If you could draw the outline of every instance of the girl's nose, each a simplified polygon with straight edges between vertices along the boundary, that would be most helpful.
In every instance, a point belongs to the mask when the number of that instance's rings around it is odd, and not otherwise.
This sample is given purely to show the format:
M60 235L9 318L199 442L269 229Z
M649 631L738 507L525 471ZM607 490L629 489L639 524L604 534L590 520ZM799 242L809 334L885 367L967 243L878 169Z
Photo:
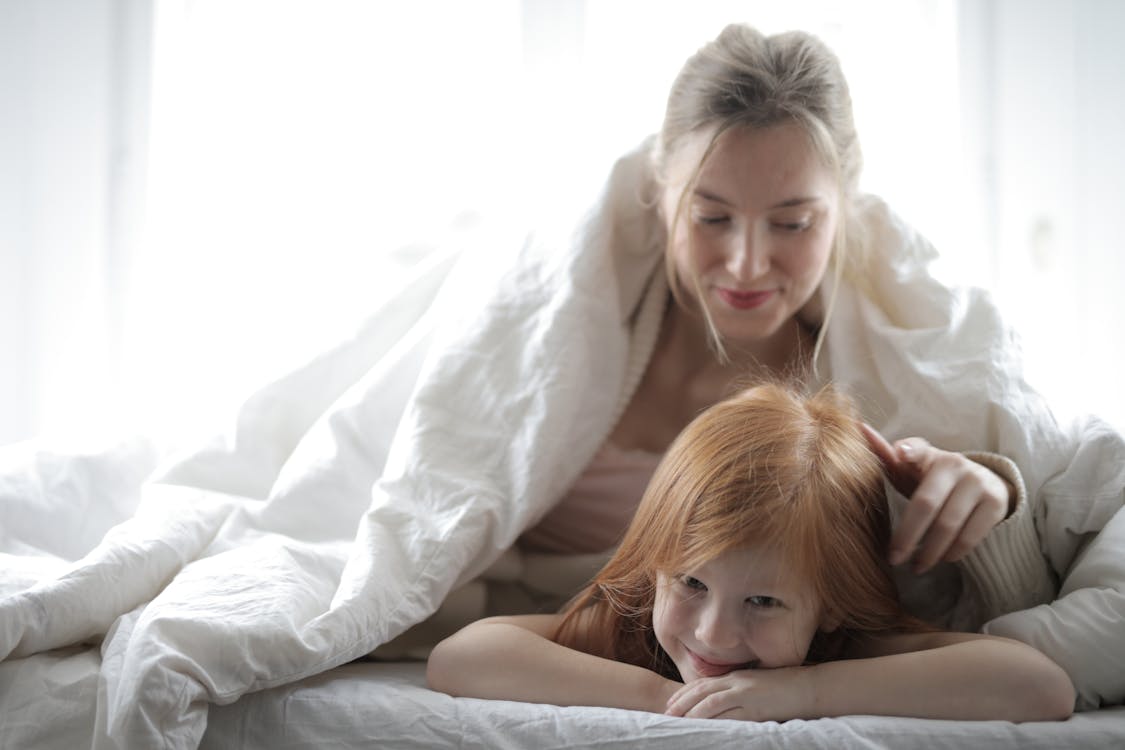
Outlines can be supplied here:
M739 618L718 603L712 603L701 612L697 622L695 636L699 643L709 648L718 650L734 648L738 646L742 636Z

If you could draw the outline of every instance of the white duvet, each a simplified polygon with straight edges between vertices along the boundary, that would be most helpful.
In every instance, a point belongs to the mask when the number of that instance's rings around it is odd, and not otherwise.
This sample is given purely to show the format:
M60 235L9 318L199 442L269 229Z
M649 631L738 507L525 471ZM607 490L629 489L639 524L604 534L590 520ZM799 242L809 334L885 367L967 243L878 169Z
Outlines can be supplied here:
M10 660L82 642L101 643L95 747L196 747L206 728L208 703L228 703L246 692L286 683L356 658L397 633L371 631L371 621L349 611L345 569L350 558L369 554L379 577L401 576L394 550L410 541L391 518L356 543L357 530L371 503L371 490L419 368L433 324L430 306L458 256L473 254L462 246L431 254L399 296L386 302L356 336L248 399L232 433L153 476L159 465L155 447L141 438L87 455L30 444L9 446L0 453L0 654ZM363 447L341 445L350 427L363 424Z

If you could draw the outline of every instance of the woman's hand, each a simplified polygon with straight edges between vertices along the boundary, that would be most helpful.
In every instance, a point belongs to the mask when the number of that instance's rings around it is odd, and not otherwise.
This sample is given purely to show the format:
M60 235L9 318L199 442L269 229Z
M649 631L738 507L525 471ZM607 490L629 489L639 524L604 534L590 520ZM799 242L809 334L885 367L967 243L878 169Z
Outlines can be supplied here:
M940 561L960 560L985 538L992 528L1009 515L1014 492L1008 483L992 471L960 454L938 449L920 437L906 438L891 444L869 425L863 423L862 428L874 453L880 458L894 487L910 500L892 536L889 557L891 564L897 565L913 558L915 573L924 573Z
M750 669L734 671L725 675L694 680L679 688L669 701L665 714L693 718L715 718L760 721L782 721L815 715L815 695L810 671L804 667L788 667L775 669Z

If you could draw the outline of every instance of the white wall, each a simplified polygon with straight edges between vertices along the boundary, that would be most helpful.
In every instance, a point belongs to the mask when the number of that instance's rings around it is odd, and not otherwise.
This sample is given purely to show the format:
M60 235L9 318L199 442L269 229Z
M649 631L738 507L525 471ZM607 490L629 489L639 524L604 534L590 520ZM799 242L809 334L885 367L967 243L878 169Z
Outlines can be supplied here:
M994 194L988 207L995 222L991 239L996 252L990 282L1000 304L1022 334L1031 382L1045 392L1059 413L1098 412L1125 430L1125 391L1120 384L1125 363L1125 253L1125 103L1125 4L1111 0L997 0L963 3L987 31L977 40L987 45L976 54L991 62L992 73L977 103L992 116L981 151Z
M10 439L24 436L50 420L52 409L78 406L81 395L56 388L60 371L98 371L106 351L99 278L103 272L106 234L105 191L109 158L110 4L107 0L51 0L42 3L8 2L0 5L0 45L6 62L0 72L4 97L2 152L5 166L0 172L5 217L0 227L4 268L2 295L11 314L5 315L0 330L5 361L0 436ZM84 395L92 399L105 382L98 382ZM38 394L53 392L55 401L44 404Z
M135 126L138 110L128 98L136 87L144 88L144 68L125 58L145 36L146 0L10 0L0 5L0 203L0 444L76 425L76 415L104 415L111 424L114 341L111 325L122 262L118 255L127 244L129 230L120 189L143 142Z
M1125 193L1125 56L1125 4L1110 0L960 0L951 21L948 2L891 4L865 0L842 5L796 4L848 61L865 50L846 48L843 22L903 28L928 15L944 39L955 22L961 50L961 124L944 112L951 94L928 79L920 83L932 107L907 107L861 124L872 184L937 241L953 277L990 286L1024 335L1033 380L1064 413L1092 409L1125 428L1125 391L1116 385L1124 366L1117 328L1125 322L1125 226L1120 217ZM122 334L142 205L152 0L5 0L0 3L0 444L87 422L111 428L120 408ZM581 149L588 162L565 156L566 135L546 139L548 158L524 166L546 176L595 170L647 128L624 121L639 114L645 123L658 116L660 91L693 43L681 33L685 24L709 35L732 14L770 24L793 23L778 5L711 1L685 20L680 3L522 0L525 75L546 76L551 85L525 78L507 87L513 96L533 95L533 114L550 125L563 98L588 105L556 129L574 136L590 131L613 134L603 145ZM883 58L849 71L859 101L903 96L911 63L942 53L934 38L921 48L890 37L877 45ZM945 130L966 133L963 183L955 183L947 211L935 210L923 186L949 168L936 147ZM377 243L340 228L314 257L285 262L319 268L326 253L345 253L351 243L371 251ZM198 325L161 331L165 370L177 375L177 342L200 346ZM339 199L348 211L378 224L368 206L390 206L388 196L352 191ZM566 25L572 58L562 63L547 56L551 31ZM369 130L384 119L377 109L345 117L349 104L332 121ZM488 124L498 139L541 136L543 131L502 121ZM352 77L361 76L366 46L358 40L340 53ZM373 138L351 170L371 173L380 142ZM909 183L892 170L902 153L912 153L917 182ZM519 58L519 49L488 50L502 78L503 60ZM638 15L649 13L649 31L623 34ZM364 284L356 278L346 299L361 305ZM249 336L293 337L292 329L261 333L251 325ZM212 376L225 382L237 375L208 363ZM275 320L258 298L261 329ZM324 91L322 105L335 102L336 89ZM504 16L495 2L478 11ZM220 270L229 257L210 249ZM402 118L390 118L400 132L410 127ZM656 53L673 49L665 68ZM200 280L215 279L198 261ZM327 194L316 199L335 206L338 198ZM423 219L430 207L410 204ZM194 298L205 301L212 290L200 289ZM152 353L143 341L134 357ZM589 84L608 80L604 93ZM286 91L270 91L284 104Z

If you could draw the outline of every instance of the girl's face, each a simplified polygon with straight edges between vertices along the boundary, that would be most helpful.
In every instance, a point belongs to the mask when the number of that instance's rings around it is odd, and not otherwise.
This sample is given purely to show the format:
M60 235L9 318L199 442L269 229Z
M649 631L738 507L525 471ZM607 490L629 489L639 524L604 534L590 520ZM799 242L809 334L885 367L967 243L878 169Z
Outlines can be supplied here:
M676 274L688 296L697 294L691 278L699 278L699 291L721 338L742 343L766 342L808 302L825 274L837 225L838 187L832 170L825 164L800 125L786 124L763 129L735 128L722 135L700 172L696 187L685 198L683 213L673 227L678 201L685 185L709 142L710 132L696 133L680 147L669 162L669 181L663 193L661 207L670 234L676 231L670 250Z
M653 626L657 640L676 665L685 683L704 677L718 676L738 669L798 666L805 661L812 639L818 630L830 630L820 601L809 583L795 578L777 551L767 546L753 545L725 552L697 569L658 575L654 601Z

